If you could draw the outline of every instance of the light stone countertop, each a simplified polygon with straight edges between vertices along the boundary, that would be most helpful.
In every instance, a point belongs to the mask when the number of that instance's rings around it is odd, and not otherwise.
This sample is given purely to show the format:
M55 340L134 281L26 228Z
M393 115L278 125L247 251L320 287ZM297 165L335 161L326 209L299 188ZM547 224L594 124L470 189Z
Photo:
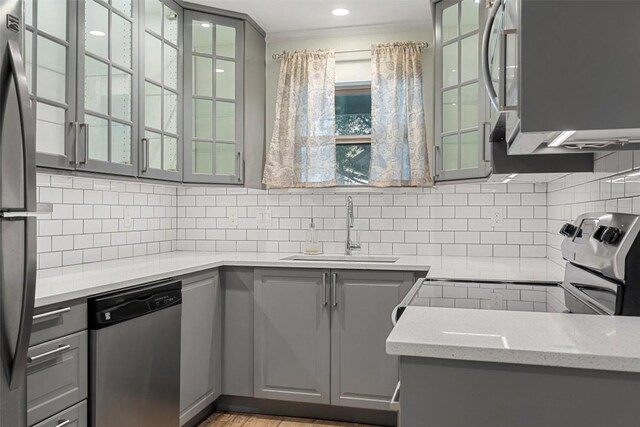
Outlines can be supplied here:
M551 261L539 258L504 258L417 256L400 256L395 263L304 261L287 260L283 259L295 254L243 252L200 252L178 251L166 253L42 270L38 272L36 292L36 307L84 298L102 293L224 266L343 269L413 271L430 271L429 276L438 277L525 280L558 282L562 280L563 269Z
M389 336L386 343L387 353L393 355L487 362L631 372L640 373L640 318L636 317L500 311L420 307L408 307Z

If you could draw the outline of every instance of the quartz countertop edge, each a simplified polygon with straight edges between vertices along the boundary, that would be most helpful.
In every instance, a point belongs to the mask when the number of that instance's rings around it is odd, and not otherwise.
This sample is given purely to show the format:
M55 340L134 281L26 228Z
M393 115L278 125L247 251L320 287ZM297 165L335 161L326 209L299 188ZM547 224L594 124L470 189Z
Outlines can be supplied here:
M487 362L640 373L640 318L621 316L603 316L555 313L517 312L468 309L417 307L408 307L386 341L386 350L389 355L468 361Z
M103 293L225 266L268 268L341 269L391 271L429 271L429 275L436 277L512 280L526 280L546 282L561 281L563 268L547 259L539 258L448 257L444 256L402 256L394 263L339 261L301 261L284 259L297 254L287 253L174 251L165 253L39 270L36 288L36 308L84 298Z

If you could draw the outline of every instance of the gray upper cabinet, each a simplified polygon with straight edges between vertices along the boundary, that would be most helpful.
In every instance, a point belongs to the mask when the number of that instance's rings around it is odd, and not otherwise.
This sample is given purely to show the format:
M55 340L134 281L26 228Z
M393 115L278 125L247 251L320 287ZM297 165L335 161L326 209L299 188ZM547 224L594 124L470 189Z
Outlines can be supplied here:
M78 73L77 102L77 146L78 158L75 167L80 170L122 175L136 176L138 171L137 163L138 109L133 107L138 105L138 25L139 1L113 1L109 4L100 0L85 0L78 2L78 47L77 65Z
M139 37L140 43L140 98L139 124L140 176L144 177L178 181L182 180L182 118L183 93L182 52L183 16L182 8L171 0L146 0L139 5L141 21Z
M330 325L327 286L325 281L328 271L316 270L282 269L255 269L254 276L255 313L254 318L254 349L255 365L254 396L260 398L330 404Z
M187 422L213 402L221 393L222 302L220 282L217 272L203 274L183 280L182 297L181 348L181 370L180 415L181 425Z
M443 0L435 4L434 16L435 24L435 155L436 181L448 181L484 178L491 173L490 152L488 142L490 127L490 109L481 79L480 66L480 51L483 26L486 18L484 3L473 0Z
M185 98L185 137L184 180L190 182L201 182L227 184L243 184L244 119L243 73L244 67L244 40L243 21L194 11L185 11Z
M386 355L385 341L392 329L391 312L409 290L414 282L414 274L406 272L332 271L332 280L336 280L335 293L332 298L331 341L331 403L335 405L373 409L387 410L399 377L398 357Z
M75 169L76 155L75 147L76 141L76 68L75 64L76 50L76 27L77 5L76 1L60 2L24 0L25 30L23 40L23 46L27 78L36 123L37 161L39 165L65 169Z

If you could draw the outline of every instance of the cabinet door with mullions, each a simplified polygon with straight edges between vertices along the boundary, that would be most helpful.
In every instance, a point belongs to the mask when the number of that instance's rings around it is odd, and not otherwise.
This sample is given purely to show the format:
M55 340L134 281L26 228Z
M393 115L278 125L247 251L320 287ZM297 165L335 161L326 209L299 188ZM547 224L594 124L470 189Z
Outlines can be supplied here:
M182 151L182 10L173 0L146 0L140 2L140 14L143 18L144 25L140 27L140 82L140 154L140 175L145 177L181 181Z
M242 184L244 126L243 83L244 34L242 21L188 10L185 14L185 124L185 135L184 180L190 182L203 182L233 184Z
M25 0L23 4L25 21L25 29L23 41L23 48L28 84L36 123L37 159L38 166L66 169L75 168L76 154L74 149L76 112L75 107L75 80L76 18L76 2L56 2L39 0Z
M137 24L139 2L131 0L86 0L78 2L79 39L78 44L78 93L77 102L78 142L76 167L80 170L133 176L137 175L137 145L133 143L137 138L138 131L134 125L138 119L138 111L132 106L137 105L138 69L137 58L133 53L138 51Z

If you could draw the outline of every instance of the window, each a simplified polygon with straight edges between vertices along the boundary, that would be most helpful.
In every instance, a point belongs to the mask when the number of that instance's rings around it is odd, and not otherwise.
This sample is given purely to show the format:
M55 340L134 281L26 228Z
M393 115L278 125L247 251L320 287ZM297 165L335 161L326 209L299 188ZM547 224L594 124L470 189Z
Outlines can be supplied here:
M336 127L336 177L338 185L364 185L368 184L371 149L371 90L370 85L359 85L355 86L338 86L336 90L335 103Z

